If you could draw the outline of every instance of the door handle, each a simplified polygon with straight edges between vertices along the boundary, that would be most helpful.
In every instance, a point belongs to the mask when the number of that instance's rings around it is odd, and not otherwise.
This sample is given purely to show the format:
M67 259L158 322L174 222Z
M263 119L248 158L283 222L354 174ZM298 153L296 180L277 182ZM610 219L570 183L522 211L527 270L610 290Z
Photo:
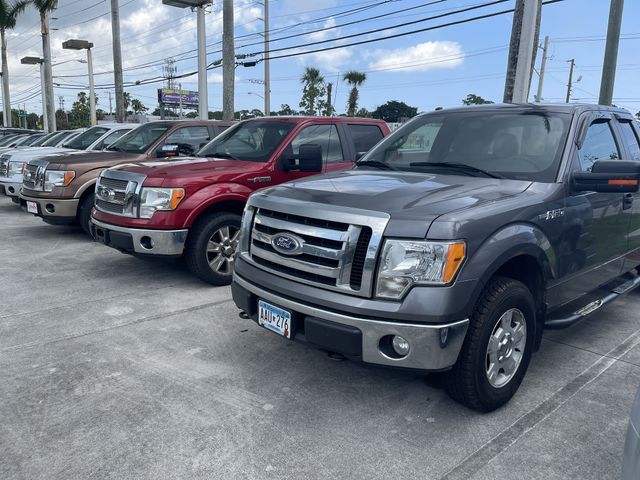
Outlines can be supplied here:
M623 210L630 209L632 206L634 198L634 195L631 193L626 193L625 195L624 193L623 206Z

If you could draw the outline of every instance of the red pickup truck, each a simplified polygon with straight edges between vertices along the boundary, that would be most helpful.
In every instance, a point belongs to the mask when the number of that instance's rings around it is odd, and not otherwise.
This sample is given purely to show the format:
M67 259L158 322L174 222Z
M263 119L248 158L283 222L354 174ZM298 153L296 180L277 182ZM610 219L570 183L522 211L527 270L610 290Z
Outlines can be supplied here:
M230 283L242 214L247 199L255 190L318 173L350 168L355 160L390 132L385 122L373 119L338 117L270 117L247 120L231 127L200 150L197 157L160 161L132 163L104 170L96 185L95 205L92 215L92 234L96 240L124 252L136 255L183 256L193 274L212 285L225 285Z

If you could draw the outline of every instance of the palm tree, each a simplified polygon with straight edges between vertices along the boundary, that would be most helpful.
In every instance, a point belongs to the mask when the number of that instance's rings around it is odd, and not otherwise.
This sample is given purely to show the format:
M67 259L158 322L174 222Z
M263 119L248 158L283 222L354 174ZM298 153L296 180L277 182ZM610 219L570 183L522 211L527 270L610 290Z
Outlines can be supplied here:
M347 105L347 116L355 116L357 110L357 106L359 94L358 88L366 81L366 74L361 72L355 71L350 71L344 74L343 79L345 81L352 87L349 97Z
M58 0L31 0L40 15L41 32L42 38L44 66L44 75L46 107L48 126L48 131L52 132L56 131L56 123L52 73L51 66L51 53L49 31L49 16L50 12L57 8Z
M10 101L8 64L7 57L7 47L6 30L15 29L17 18L24 10L29 3L28 0L17 1L10 5L6 0L0 0L0 34L1 46L2 68L2 82L4 125L6 127L12 127L12 119Z
M304 86L303 90L302 99L299 105L304 110L307 115L316 115L324 102L320 99L325 96L324 78L320 73L319 69L312 67L306 67L304 73L301 78L301 82Z

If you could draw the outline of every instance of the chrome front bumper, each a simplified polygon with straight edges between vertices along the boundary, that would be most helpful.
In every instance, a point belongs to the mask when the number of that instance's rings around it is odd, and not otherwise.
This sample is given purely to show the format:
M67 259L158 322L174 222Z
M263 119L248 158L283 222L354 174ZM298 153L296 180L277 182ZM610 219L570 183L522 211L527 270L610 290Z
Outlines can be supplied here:
M14 197L19 197L22 186L22 182L14 182L7 179L0 179L0 194L4 194L5 196Z
M188 229L174 230L156 230L140 229L118 226L101 222L92 218L91 221L93 225L92 231L96 240L112 247L138 254L172 256L180 256L183 252L188 232ZM121 237L125 236L131 238L130 248L121 244L116 244L110 240L111 232L116 232Z
M362 361L367 363L414 369L435 371L448 369L455 364L463 343L469 323L468 319L439 325L406 323L358 317L314 307L275 294L256 285L234 273L234 284L259 298L283 308L302 315L356 328L362 333ZM399 335L409 341L410 352L403 358L394 358L384 353L381 347L381 340L388 335Z

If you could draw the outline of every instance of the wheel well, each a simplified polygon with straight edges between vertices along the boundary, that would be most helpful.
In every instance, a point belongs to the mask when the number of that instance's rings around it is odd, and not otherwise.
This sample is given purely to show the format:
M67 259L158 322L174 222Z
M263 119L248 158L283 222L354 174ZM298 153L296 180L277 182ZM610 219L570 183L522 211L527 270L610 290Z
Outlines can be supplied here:
M501 266L493 275L498 276L505 277L520 281L526 285L534 298L536 306L536 316L537 324L535 349L538 349L541 341L542 333L546 311L545 304L545 280L542 268L538 261L535 257L528 255L521 255L511 259Z
M90 194L95 193L95 183L88 187L87 187L80 197L78 205L77 216L80 214L80 206Z
M211 205L199 213L192 223L193 225L206 215L216 212L226 212L233 213L238 215L242 215L245 206L244 202L230 200L232 201L222 201Z

